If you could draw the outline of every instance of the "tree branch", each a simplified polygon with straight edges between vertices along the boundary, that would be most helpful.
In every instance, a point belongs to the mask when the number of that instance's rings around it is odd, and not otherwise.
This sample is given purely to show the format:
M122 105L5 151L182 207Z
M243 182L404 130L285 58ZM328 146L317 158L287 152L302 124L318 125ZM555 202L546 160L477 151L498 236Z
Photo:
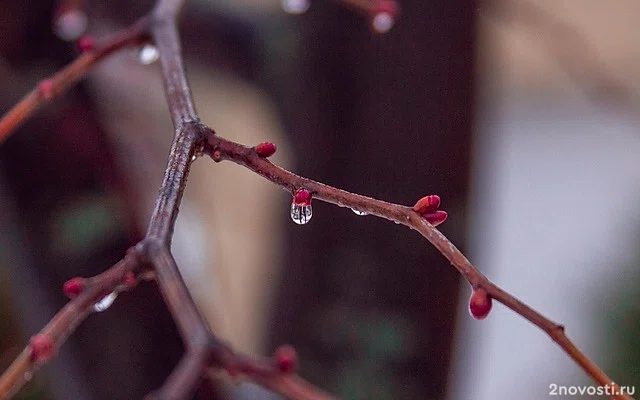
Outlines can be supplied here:
M320 183L294 174L274 164L257 154L254 148L244 146L211 133L204 151L216 161L229 160L246 167L287 191L293 193L302 188L309 190L315 198L343 207L347 207L398 223L417 231L439 250L471 285L473 289L484 288L492 299L494 298L544 331L590 376L602 386L607 385L615 387L616 392L620 393L620 387L580 350L573 343L565 334L563 326L552 321L488 280L447 238L424 218L410 207L394 204L355 194ZM627 394L612 396L616 399L632 399Z
M30 343L0 378L0 400L11 396L29 379L32 373L54 355L55 350L92 311L95 304L107 294L131 288L131 273L138 277L149 268L153 268L158 285L185 342L186 353L164 384L149 398L162 399L186 399L193 391L207 368L223 369L232 377L244 377L292 399L317 400L335 400L332 396L294 374L295 356L291 349L276 352L272 360L252 358L236 353L212 333L190 295L170 250L171 238L191 163L200 154L207 153L216 161L229 160L244 166L293 194L301 188L307 189L316 198L344 207L348 207L399 223L418 231L443 254L475 290L481 289L544 331L599 384L619 387L568 339L562 326L548 319L494 284L478 271L452 243L412 208L361 196L298 176L271 163L252 148L224 139L199 122L191 95L184 69L176 20L184 4L183 0L159 0L150 15L117 35L103 46L82 55L76 61L51 78L52 84L45 93L42 88L31 93L0 121L0 141L42 103L72 85L99 60L114 51L127 45L139 43L146 38L149 31L160 53L166 96L175 131L167 166L146 236L120 262L96 277L88 279L78 296L72 299ZM632 399L627 395L612 395L616 399Z
M101 274L87 280L81 293L66 304L36 336L40 335L51 340L50 356L54 355L57 349L65 342L67 338L85 318L93 312L96 303L112 292L119 293L129 288L124 278L131 273L137 274L141 272L139 258L131 251L125 258ZM5 399L10 397L14 394L28 381L38 368L48 361L50 357L36 354L32 346L27 346L0 377L0 399Z
M137 46L148 40L147 31L148 21L145 17L130 26L120 31L96 45L93 49L86 50L70 64L52 76L41 81L39 85L26 95L0 119L0 145L18 127L38 109L41 105L54 99L74 85L87 74L96 63L117 51L126 47Z

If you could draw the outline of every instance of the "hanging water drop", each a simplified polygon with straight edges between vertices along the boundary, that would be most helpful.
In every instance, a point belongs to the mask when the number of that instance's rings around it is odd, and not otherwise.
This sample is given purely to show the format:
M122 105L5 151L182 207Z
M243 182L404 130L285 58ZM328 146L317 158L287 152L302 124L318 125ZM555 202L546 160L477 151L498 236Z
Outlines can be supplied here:
M71 9L57 16L53 24L54 33L61 39L67 41L74 41L81 37L86 30L88 23L87 15L81 10L77 9Z
M141 64L145 65L149 65L153 63L159 59L159 52L155 45L150 44L146 44L139 50L138 58Z
M353 208L350 209L357 215L360 216L364 216L368 215L368 213L363 211L358 210Z
M301 14L305 12L309 9L310 4L309 0L282 0L281 4L284 11L291 14Z
M102 312L108 309L113 303L117 297L117 295L115 292L111 292L111 293L102 298L101 300L94 304L94 307L93 307L96 312Z
M392 14L387 12L380 12L374 16L372 22L372 26L375 31L379 33L385 33L389 31L393 26L395 22L394 18Z
M294 222L301 225L308 223L312 216L312 205L298 205L292 202L291 209L291 217Z

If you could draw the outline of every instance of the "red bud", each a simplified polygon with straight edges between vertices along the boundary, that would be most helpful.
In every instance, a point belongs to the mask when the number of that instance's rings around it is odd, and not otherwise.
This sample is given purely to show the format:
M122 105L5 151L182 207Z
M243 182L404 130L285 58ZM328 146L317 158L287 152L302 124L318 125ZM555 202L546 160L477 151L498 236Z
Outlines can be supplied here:
M45 362L49 360L54 357L56 353L56 349L55 344L52 339L48 336L43 334L37 334L32 336L29 342L29 347L30 345L32 351L31 356L31 360L35 362Z
M63 287L63 291L68 298L72 299L78 296L82 292L86 285L86 279L81 277L76 277L71 279L64 283Z
M93 38L89 36L83 36L78 40L77 45L79 49L83 52L88 52L94 50L95 46L95 42Z
M427 221L435 227L441 224L447 219L448 215L447 211L439 210L434 211L434 212L421 215L427 220Z
M126 289L131 289L135 287L137 283L137 280L134 273L130 271L128 271L124 274L122 283L128 288Z
M472 316L477 319L483 319L487 317L492 307L492 299L484 288L479 288L474 290L471 296L469 303L469 309Z
M307 206L311 204L312 196L311 192L305 189L300 189L295 193L293 201L296 205Z
M40 82L37 87L37 90L39 94L42 98L46 100L50 100L53 96L53 81L50 79L45 79Z
M437 195L429 195L419 199L413 207L414 211L421 214L429 213L437 210L440 205L440 197Z
M256 153L262 157L269 157L275 153L277 148L276 148L275 144L274 144L270 142L263 142L255 146L255 149Z
M275 363L279 370L283 373L290 373L294 372L297 368L297 353L293 347L289 345L283 345L278 348L274 354L273 358Z

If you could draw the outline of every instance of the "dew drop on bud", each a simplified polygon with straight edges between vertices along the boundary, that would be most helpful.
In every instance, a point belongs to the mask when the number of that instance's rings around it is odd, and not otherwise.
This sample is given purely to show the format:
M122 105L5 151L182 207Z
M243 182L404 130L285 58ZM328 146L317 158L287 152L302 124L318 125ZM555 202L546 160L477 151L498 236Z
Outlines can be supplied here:
M363 211L358 210L353 208L350 209L354 212L352 213L354 213L359 216L364 216L368 215L368 213Z
M159 59L159 52L155 45L149 44L145 44L140 50L138 54L138 58L140 63L144 65L149 65L153 63Z
M393 26L395 22L394 17L390 13L386 12L380 12L373 17L372 24L372 28L378 33L385 33L389 31Z
M117 297L117 295L115 292L111 292L111 293L102 298L101 300L95 303L93 308L97 312L102 312L108 309L113 303Z
M53 29L55 34L61 39L67 41L75 41L83 35L87 29L88 21L86 14L82 11L77 9L71 9L62 13L55 19Z
M301 225L305 224L309 222L312 216L312 205L299 205L292 202L291 208L291 212L290 214L293 221L297 224Z
M288 13L293 14L301 14L305 12L309 9L310 5L309 0L282 0L281 2L283 10Z

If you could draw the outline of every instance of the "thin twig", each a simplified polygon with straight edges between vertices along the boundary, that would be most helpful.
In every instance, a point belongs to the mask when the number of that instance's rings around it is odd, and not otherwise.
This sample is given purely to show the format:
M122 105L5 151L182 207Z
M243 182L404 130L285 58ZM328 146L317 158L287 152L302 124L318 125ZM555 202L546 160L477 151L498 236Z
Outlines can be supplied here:
M488 280L444 235L410 207L390 203L355 194L320 183L294 174L274 164L257 154L254 149L231 141L211 133L204 151L216 161L229 160L246 167L287 191L293 193L302 188L309 190L315 198L343 207L347 207L402 224L417 231L439 250L469 283L474 289L483 288L494 298L544 331L590 376L601 385L613 386L616 392L621 393L620 387L616 384L566 336L563 326L552 321ZM616 399L632 399L627 394L611 396Z
M146 40L146 19L142 19L133 25L114 34L103 42L97 44L93 50L85 51L71 63L50 77L45 79L35 88L27 94L0 119L0 145L19 126L37 110L39 106L56 98L75 84L87 74L95 64L118 50L130 46L138 46Z
M110 293L114 292L118 293L128 289L123 280L127 273L135 273L140 272L140 264L136 256L131 251L125 258L104 272L86 281L86 285L81 294L67 303L39 333L51 339L55 347L53 352L63 344L67 338L85 318L93 312L93 308L96 303ZM0 377L0 399L9 398L18 391L47 360L39 360L33 357L31 347L27 346Z

